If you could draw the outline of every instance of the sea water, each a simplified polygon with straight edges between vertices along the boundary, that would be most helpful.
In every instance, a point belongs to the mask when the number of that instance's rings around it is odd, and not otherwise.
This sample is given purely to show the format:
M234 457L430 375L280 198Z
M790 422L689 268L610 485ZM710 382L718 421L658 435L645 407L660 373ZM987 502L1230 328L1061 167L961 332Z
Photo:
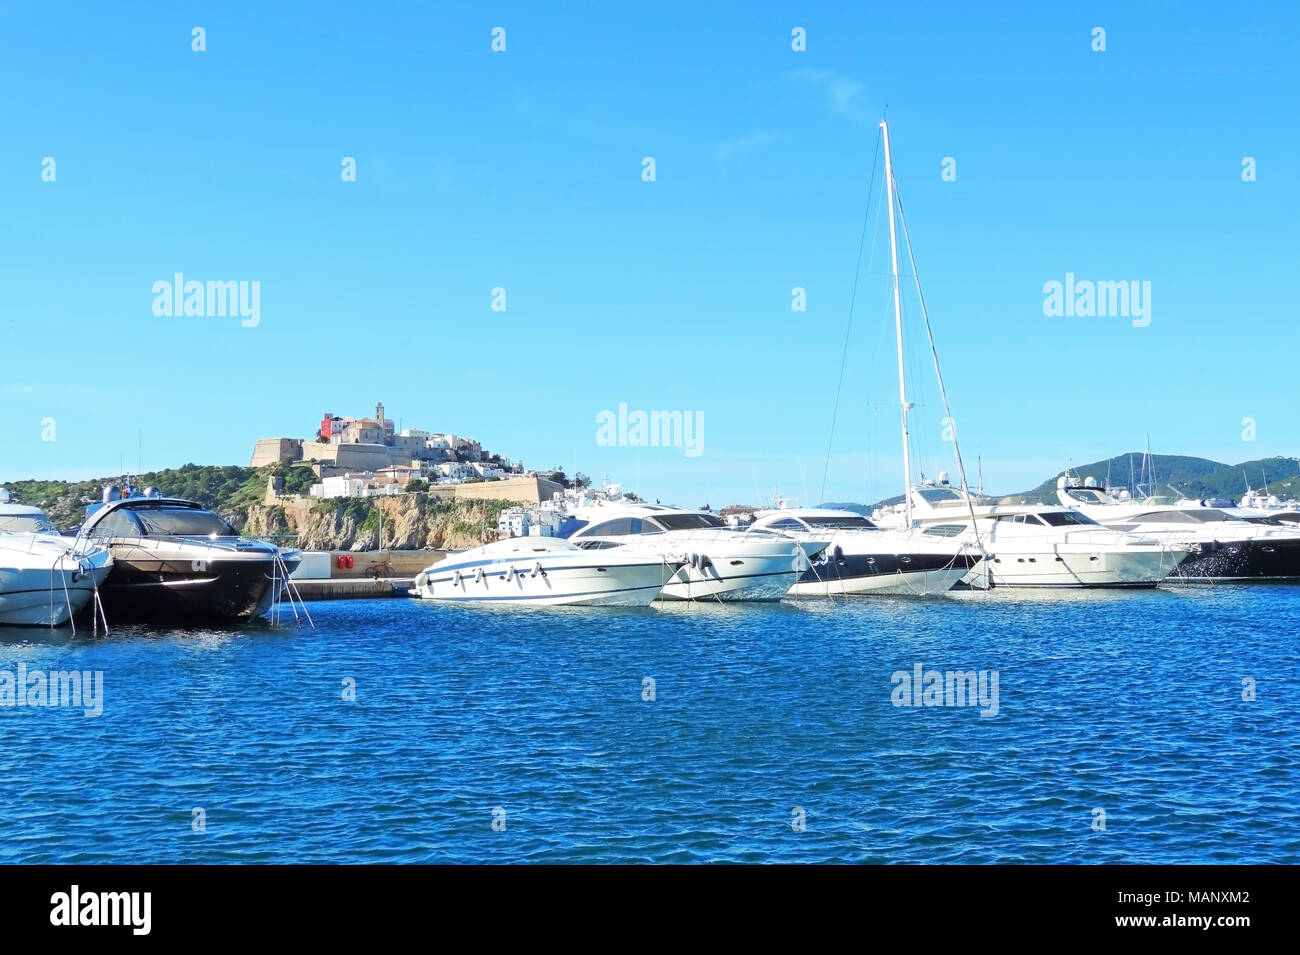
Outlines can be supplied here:
M865 598L741 605L687 604L641 609L475 608L393 599L310 603L315 629L292 623L190 631L120 627L104 638L85 630L0 630L0 862L444 862L1299 863L1300 859L1300 649L1300 587L1223 585L1122 592L993 592L925 599ZM2 682L23 673L99 673L101 707L64 705L57 680L34 706ZM949 693L950 672L971 677L970 694Z

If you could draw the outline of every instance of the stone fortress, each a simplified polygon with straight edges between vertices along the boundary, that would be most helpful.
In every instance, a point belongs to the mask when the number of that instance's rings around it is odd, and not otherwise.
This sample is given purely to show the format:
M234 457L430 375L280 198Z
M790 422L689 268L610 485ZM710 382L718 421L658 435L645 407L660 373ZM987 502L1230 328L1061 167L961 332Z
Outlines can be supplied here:
M522 462L508 462L501 456L484 452L479 441L459 435L408 428L398 431L392 419L386 416L383 403L377 404L374 417L341 417L326 411L313 439L282 437L257 439L250 462L252 468L274 466L286 460L310 465L322 482L312 488L312 497L355 497L399 493L413 480L426 482L430 493L459 497L476 497L536 502L550 498L562 486L524 470Z

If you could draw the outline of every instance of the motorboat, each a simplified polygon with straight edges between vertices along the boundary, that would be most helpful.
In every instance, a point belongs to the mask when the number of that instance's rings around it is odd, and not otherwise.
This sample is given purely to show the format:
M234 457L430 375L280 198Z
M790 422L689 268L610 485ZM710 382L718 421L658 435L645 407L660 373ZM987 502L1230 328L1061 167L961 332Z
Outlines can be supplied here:
M726 526L722 519L708 511L682 509L660 504L610 502L577 509L566 517L559 535L586 550L619 549L678 563L679 568L663 586L660 600L781 600L810 565L810 558L820 553L829 540L797 540L772 532L741 532Z
M286 586L287 579L302 559L299 551L283 551L272 543L241 536L224 518L192 501L162 497L155 489L147 489L143 495L125 494L112 487L105 489L104 501L89 506L79 537L107 546L113 554L115 568L100 591L110 619L166 624L196 621L247 620L267 614Z
M945 593L970 573L983 558L983 554L966 542L921 533L879 528L866 517L851 511L820 508L784 508L758 512L747 530L751 533L775 532L803 542L829 541L791 588L790 596L826 596L875 593L880 594L933 595Z
M454 603L496 603L520 606L569 605L648 606L681 565L638 550L621 548L588 550L560 538L532 536L501 540L451 554L422 571L413 582L411 597Z
M1062 506L990 504L964 490L944 484L926 483L912 489L909 514L924 534L944 537L980 548L989 556L962 581L971 587L1044 587L1089 588L1154 587L1189 557L1191 545L1105 527L1081 512ZM902 521L902 505L873 514L885 525Z
M1155 505L1147 501L1119 500L1091 477L1081 480L1067 471L1058 478L1056 494L1062 504L1113 530L1128 532L1191 548L1191 555L1172 572L1171 581L1224 581L1300 579L1300 526L1286 519L1286 511L1263 513L1207 506L1211 502L1189 501L1178 504Z
M60 536L47 515L40 508L15 503L7 490L0 488L0 625L29 626L64 626L90 605L97 588L103 583L114 566L108 547Z

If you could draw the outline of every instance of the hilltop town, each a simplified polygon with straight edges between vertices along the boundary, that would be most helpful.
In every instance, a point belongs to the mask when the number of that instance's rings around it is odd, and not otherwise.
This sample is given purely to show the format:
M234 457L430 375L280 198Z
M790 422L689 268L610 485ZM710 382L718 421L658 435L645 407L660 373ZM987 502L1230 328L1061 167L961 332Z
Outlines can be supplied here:
M373 417L342 417L327 411L321 418L314 438L275 437L256 440L250 463L253 468L276 467L286 462L310 468L319 481L310 486L309 497L326 498L386 496L419 490L440 497L491 499L533 504L549 499L562 489L562 484L503 456L485 451L478 440L460 435L409 428L399 430L380 402ZM283 487L268 487L268 498L281 496Z

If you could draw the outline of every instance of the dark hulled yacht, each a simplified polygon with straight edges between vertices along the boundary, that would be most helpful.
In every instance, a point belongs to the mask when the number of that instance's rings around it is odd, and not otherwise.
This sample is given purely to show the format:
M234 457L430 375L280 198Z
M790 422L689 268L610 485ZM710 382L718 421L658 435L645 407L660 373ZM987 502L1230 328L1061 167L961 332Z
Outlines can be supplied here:
M1080 481L1068 472L1057 479L1057 496L1062 503L1113 529L1154 537L1166 542L1191 545L1191 555L1169 575L1170 582L1280 580L1300 578L1300 527L1269 515L1253 516L1192 502L1185 504L1163 504L1117 499L1091 478Z
M296 551L284 552L269 542L242 537L226 520L194 502L160 497L152 488L142 496L119 496L115 489L106 489L104 502L87 507L88 516L79 535L110 547L115 567L100 590L109 619L166 624L206 621L245 620L266 615L302 556Z

